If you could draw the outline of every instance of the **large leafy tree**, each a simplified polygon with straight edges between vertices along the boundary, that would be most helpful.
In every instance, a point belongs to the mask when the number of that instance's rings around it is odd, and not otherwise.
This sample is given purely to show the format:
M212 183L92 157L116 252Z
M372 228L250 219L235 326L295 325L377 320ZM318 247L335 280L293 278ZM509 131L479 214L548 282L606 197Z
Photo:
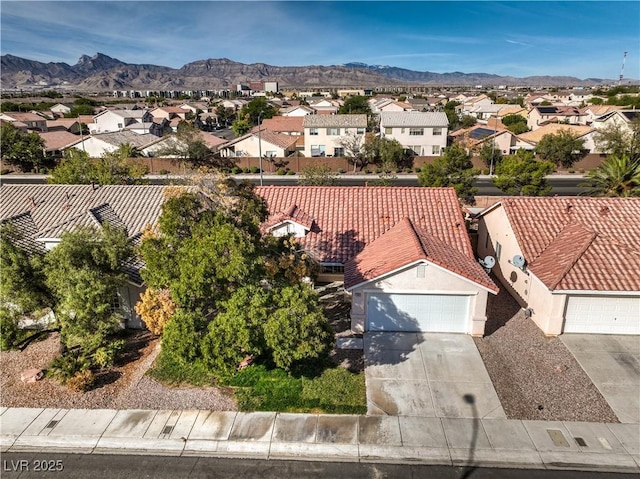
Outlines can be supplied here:
M628 126L622 125L610 125L598 131L595 136L596 144L600 150L618 158L626 157L633 162L640 158L640 118L635 118Z
M515 154L504 157L498 164L496 168L496 175L493 179L494 185L508 195L536 196L543 196L549 193L551 189L545 177L554 171L554 166L551 162L535 160L533 153L520 149Z
M349 133L342 136L336 143L344 149L344 155L349 163L353 164L355 173L357 167L361 170L368 164L373 162L373 158L367 154L364 136L354 133Z
M80 346L85 354L92 354L107 343L108 337L117 330L122 317L114 306L118 287L126 283L126 276L121 269L124 262L132 256L133 250L124 230L106 226L101 229L83 229L63 234L60 243L46 255L43 269L47 286L54 296L56 319L60 328L62 341L67 347Z
M277 114L277 109L268 103L266 97L255 97L240 110L240 118L243 118L247 120L250 126L256 126L258 123L258 119L260 116L260 120L271 118Z
M13 125L9 123L4 123L0 128L0 153L2 160L10 164L18 166L23 171L39 170L45 163L46 158L44 140L36 133L24 133L20 131Z
M517 114L506 115L506 116L502 118L502 123L506 126L508 130L515 134L520 134L528 131L527 119L521 115Z
M301 292L296 298L309 304L295 304L296 308L309 310L302 317L281 312L285 305L278 301L283 288L294 287L302 291L311 290L301 279L312 271L309 259L290 238L263 237L260 226L268 214L263 200L256 196L250 184L238 184L226 178L202 176L190 190L176 190L165 200L157 231L146 230L139 252L147 264L141 273L147 284L155 289L166 289L176 307L174 315L164 324L162 357L187 368L194 364L204 365L223 375L232 372L246 356L260 357L287 370L304 355L312 358L324 355L330 342L322 332L316 339L315 331L326 331L325 316L316 314L317 298ZM274 331L268 340L265 325L273 315L280 318L280 337ZM295 332L298 336L294 338L287 336Z
M364 114L371 115L371 109L369 105L367 97L358 95L348 97L338 111L339 114Z
M485 141L481 147L478 152L480 158L487 167L491 168L491 167L495 168L502 160L503 157L501 149L495 145L494 141Z
M52 170L48 182L54 184L88 184L113 185L144 184L143 176L146 171L141 166L128 162L128 159L138 155L138 151L126 142L113 151L105 153L100 159L91 160L86 152L73 148L67 150L59 165Z
M590 189L590 194L594 196L619 197L636 197L640 196L640 157L633 160L626 155L620 156L612 155L605 160L599 167L590 171L587 175L584 185Z
M478 174L478 170L473 167L470 156L461 145L455 144L446 149L444 155L436 158L434 162L424 166L419 174L418 179L421 186L434 187L453 187L456 191L458 197L464 201L473 202L473 197L477 190L473 185L474 180Z
M569 168L576 162L583 158L586 154L584 147L585 140L576 136L570 131L566 129L562 129L554 134L548 134L543 136L536 146L535 153L543 160L550 161L557 166Z

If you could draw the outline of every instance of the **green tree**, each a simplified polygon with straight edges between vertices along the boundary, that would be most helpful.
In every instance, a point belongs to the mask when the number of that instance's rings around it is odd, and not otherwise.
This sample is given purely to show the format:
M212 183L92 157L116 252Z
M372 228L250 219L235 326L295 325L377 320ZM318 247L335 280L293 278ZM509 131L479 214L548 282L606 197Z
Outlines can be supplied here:
M640 158L640 118L635 118L628 126L622 125L610 125L598 131L595 136L596 145L602 151L619 158L628 157L632 162Z
M469 128L476 125L477 121L477 118L470 115L463 115L460 119L460 126L463 128Z
M56 301L55 309L56 319L60 328L61 340L66 347L80 346L85 355L92 354L107 344L108 337L117 330L123 316L113 307L118 287L125 283L127 277L120 268L133 254L133 250L124 230L106 226L102 229L81 229L73 232L63 233L60 244L46 254L44 265L45 284L51 290Z
M52 305L52 294L45 284L45 280L42 270L42 263L44 254L36 251L28 251L19 245L25 245L25 239L11 223L4 223L0 228L0 262L2 269L0 276L0 303L5 304L10 303L18 307L21 312L28 313Z
M444 111L447 116L450 129L454 129L458 125L460 120L456 111L456 107L462 103L455 101L448 101L444 107Z
M367 97L358 95L348 97L338 111L339 114L364 114L371 115L371 109L369 105Z
M502 123L506 126L508 130L517 135L528 131L527 122L526 118L520 115L516 114L508 115L502 118Z
M361 135L354 133L348 133L339 138L336 143L344 149L344 155L349 163L353 164L355 173L357 167L361 170L374 160L367 154L365 144L365 138Z
M271 118L277 114L277 109L268 103L266 97L256 97L244 106L240 111L239 117L247 120L250 127L258 125L258 118L261 121L265 119Z
M285 370L290 370L296 362L305 361L315 361L326 356L332 346L333 334L323 311L318 304L316 293L305 283L292 286L284 287L271 296L275 307L264 324L264 338L266 347L270 350L273 362L279 367Z
M508 195L535 196L543 196L548 194L552 190L545 177L554 171L553 163L546 161L535 161L533 153L520 149L515 154L504 157L499 163L496 168L496 176L492 179L495 186Z
M183 162L188 163L193 166L201 166L213 164L213 154L211 150L205 143L198 128L190 123L183 121L179 123L176 135L172 137L173 141L155 154L160 155L178 157Z
M581 186L589 187L591 196L620 197L636 197L640 196L640 157L633 160L626 156L621 156L611 155L598 167L588 172L585 183Z
M332 186L337 184L338 177L334 174L329 166L324 164L320 165L314 165L308 166L303 169L298 177L298 184L306 186Z
M487 141L483 143L483 144L478 153L480 158L487 167L491 168L491 167L495 168L499 164L503 157L500 148L495 145L494 141Z
M45 147L44 140L36 133L24 133L20 131L13 125L9 123L4 123L0 128L0 153L2 160L10 164L18 166L23 171L39 170L45 163Z
M583 158L586 154L584 147L585 140L576 136L570 130L562 129L555 134L548 134L543 136L536 146L535 152L543 161L550 161L557 166L569 168L576 162Z
M226 108L220 104L216 109L216 114L218 119L218 123L222 125L226 126L230 125L235 117L235 111L231 108Z
M143 167L128 162L127 159L137 155L137 151L127 142L111 152L107 152L99 159L91 160L86 152L72 148L66 151L59 165L53 169L51 175L47 181L53 184L88 184L113 185L144 184L143 177L146 171Z
M423 166L418 177L419 182L421 186L434 187L453 187L456 191L458 197L464 201L473 202L473 195L477 192L477 188L473 187L473 183L479 171L473 167L470 156L461 145L455 144L446 149L444 155L439 157L432 163Z
M236 136L242 136L248 133L251 129L251 125L247 119L239 119L234 121L232 125L232 130Z

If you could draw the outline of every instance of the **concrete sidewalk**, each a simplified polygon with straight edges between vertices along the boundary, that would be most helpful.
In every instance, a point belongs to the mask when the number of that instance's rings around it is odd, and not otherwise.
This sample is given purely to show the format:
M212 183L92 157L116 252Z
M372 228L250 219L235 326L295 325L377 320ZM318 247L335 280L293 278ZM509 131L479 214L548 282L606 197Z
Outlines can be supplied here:
M640 473L640 425L457 418L376 416L217 412L197 410L104 410L0 408L0 446L2 452L39 451L72 453L131 454L233 457L260 459L294 459L342 462L413 463L438 465L603 471Z

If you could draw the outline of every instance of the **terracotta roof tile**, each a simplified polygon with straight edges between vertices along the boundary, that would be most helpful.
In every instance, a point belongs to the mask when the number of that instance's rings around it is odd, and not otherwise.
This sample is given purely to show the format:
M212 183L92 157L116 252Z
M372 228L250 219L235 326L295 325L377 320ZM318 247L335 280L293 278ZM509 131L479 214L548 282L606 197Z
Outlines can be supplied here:
M636 198L547 197L507 197L500 202L505 211L523 254L530 266L531 271L543 281L550 289L563 290L640 291L640 199Z
M455 191L451 188L393 187L339 187L269 186L256 188L256 192L265 199L271 214L276 215L295 205L315 221L314 229L299 240L302 246L321 263L343 263L362 251L364 247L389 230L406 216L417 226L471 258L473 254Z
M364 248L364 250L345 264L345 288L349 289L359 284L367 282L420 260L425 260L451 271L496 293L498 289L473 256L469 256L442 241L429 233L423 228L415 227L409 218L404 218L391 229Z

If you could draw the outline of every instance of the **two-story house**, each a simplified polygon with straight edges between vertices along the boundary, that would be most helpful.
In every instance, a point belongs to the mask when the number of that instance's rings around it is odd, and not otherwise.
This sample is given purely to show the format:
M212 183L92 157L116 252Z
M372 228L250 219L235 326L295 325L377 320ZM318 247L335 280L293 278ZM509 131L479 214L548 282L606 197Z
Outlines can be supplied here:
M345 115L307 115L303 119L304 136L305 140L304 155L308 157L344 156L345 152L342 142L345 136L352 135L362 139L363 144L367 125L367 115L363 114L347 114Z
M562 123L574 125L585 125L587 116L576 107L570 106L537 106L530 111L528 116L527 125L530 130L534 130L548 123Z
M13 123L20 123L25 125L30 130L44 132L48 131L46 118L43 117L35 113L29 112L5 112L0 114L0 120L4 120Z
M146 110L104 110L93 117L93 123L89 123L88 126L91 134L96 134L111 132L115 132L123 130L128 126L134 123L149 123L153 122L153 116Z
M448 121L445 112L380 112L380 128L381 136L388 139L396 139L405 149L412 150L417 156L440 156L447 143Z

